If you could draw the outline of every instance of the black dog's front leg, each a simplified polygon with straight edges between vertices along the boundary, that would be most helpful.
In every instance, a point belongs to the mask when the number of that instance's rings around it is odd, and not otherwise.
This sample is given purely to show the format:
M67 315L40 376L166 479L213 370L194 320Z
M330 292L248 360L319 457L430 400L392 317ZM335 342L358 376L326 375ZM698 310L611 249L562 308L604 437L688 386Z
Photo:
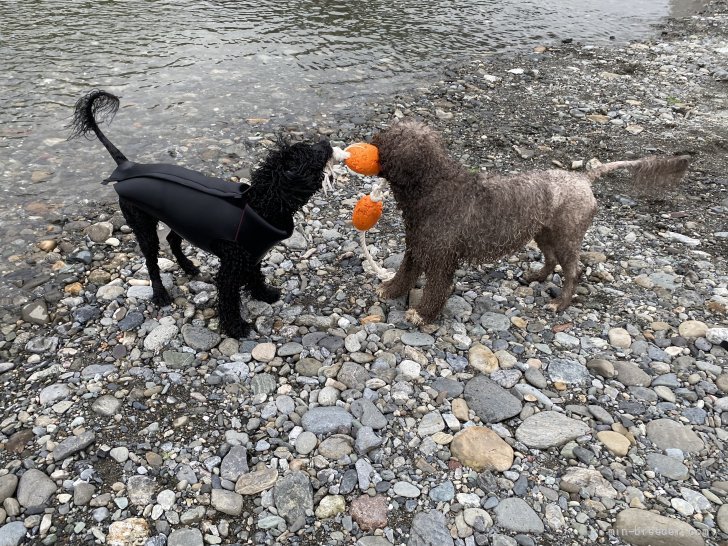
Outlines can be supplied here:
M218 291L218 313L222 332L231 337L239 338L247 336L251 328L250 324L242 319L240 309L240 288L247 283L251 273L251 268L255 266L249 255L234 243L226 242L218 242L213 250L220 259L220 267L215 279Z
M261 271L261 265L259 263L254 266L246 283L246 288L249 292L252 298L261 301L271 304L279 300L281 296L281 290L275 287L269 285L265 282L265 278Z

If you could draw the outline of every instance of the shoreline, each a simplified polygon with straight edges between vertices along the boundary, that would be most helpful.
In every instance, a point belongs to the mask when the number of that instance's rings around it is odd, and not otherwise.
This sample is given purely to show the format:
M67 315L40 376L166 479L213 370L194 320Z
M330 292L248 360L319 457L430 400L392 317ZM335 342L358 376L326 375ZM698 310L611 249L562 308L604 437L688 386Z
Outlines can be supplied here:
M187 246L184 252L201 266L203 277L188 280L169 259L161 263L176 305L161 311L152 305L144 263L114 201L68 206L56 211L37 205L46 226L19 231L3 251L0 308L0 375L4 413L0 434L0 537L30 536L41 545L142 540L147 546L222 544L492 545L620 544L659 532L665 546L717 544L728 542L728 351L719 343L728 322L728 8L724 0L710 3L699 15L666 22L660 35L619 48L557 44L528 52L490 57L451 67L439 80L313 128L339 146L366 139L394 117L413 116L442 131L450 152L470 168L492 172L551 167L582 169L592 158L604 162L652 154L689 153L693 158L685 183L671 195L640 196L618 175L594 185L600 209L585 239L577 304L558 317L543 309L560 287L560 278L521 287L515 276L542 259L531 247L488 267L461 268L442 319L419 330L403 321L406 301L378 301L374 276L364 271L350 215L357 198L368 191L361 178L341 176L332 195L317 194L297 220L297 235L269 253L264 270L283 291L283 303L244 302L258 333L242 341L219 336L215 314L214 258ZM377 227L366 234L380 261L393 268L403 248L401 219L390 199ZM244 173L252 160L218 148L188 167L214 166L232 175ZM260 157L270 134L247 148Z

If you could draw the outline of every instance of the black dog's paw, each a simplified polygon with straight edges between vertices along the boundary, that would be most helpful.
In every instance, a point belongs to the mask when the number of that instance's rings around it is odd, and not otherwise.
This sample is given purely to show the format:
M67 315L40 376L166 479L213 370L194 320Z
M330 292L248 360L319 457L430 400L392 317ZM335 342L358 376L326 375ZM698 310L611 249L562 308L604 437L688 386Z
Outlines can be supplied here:
M251 325L245 321L243 319L229 323L222 323L221 326L222 332L227 336L233 338L242 338L247 337L251 330Z
M160 307L164 307L169 305L172 303L172 299L168 292L164 289L161 291L155 291L151 299L152 303Z
M281 290L275 287L265 285L261 288L251 292L251 296L256 300L265 302L271 304L276 302L280 300L281 296Z
M191 277L196 277L201 274L200 273L200 269L196 266L191 263L187 266L183 266L183 270L185 274Z

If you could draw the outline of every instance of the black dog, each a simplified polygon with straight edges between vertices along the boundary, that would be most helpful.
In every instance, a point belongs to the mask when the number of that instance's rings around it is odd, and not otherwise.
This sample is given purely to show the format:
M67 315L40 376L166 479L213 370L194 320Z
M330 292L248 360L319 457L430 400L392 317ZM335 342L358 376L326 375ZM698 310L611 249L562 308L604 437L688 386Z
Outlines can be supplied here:
M159 244L157 233L158 220L163 222L171 228L167 240L178 263L187 274L196 275L199 271L183 253L181 247L182 238L220 257L220 267L215 280L218 290L218 310L222 332L232 337L246 336L251 326L240 316L240 288L244 286L253 298L270 303L279 300L280 290L266 284L260 263L267 251L278 242L289 237L293 231L293 216L322 185L326 167L333 153L331 146L325 140L313 145L301 143L289 145L280 139L277 150L272 151L261 166L252 172L250 186L208 177L194 171L170 164L136 164L128 160L106 137L98 127L96 116L111 119L118 109L119 97L96 89L76 102L70 139L93 131L117 163L117 168L106 182L114 181L121 210L129 226L133 230L145 259L153 290L153 303L162 306L171 304L171 298L162 284L157 259Z

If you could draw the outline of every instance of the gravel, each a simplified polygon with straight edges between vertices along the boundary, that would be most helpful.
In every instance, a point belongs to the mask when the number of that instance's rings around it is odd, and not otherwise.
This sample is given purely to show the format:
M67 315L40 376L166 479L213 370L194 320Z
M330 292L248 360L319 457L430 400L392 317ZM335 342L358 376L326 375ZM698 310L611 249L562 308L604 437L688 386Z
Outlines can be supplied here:
M381 302L376 295L377 281L363 266L357 234L349 227L352 207L372 182L340 170L334 191L316 195L297 217L295 236L274 248L261 265L267 278L282 289L282 301L271 305L244 299L243 310L255 327L248 339L230 339L220 335L213 278L218 260L186 245L184 250L202 271L198 279L186 278L163 245L159 268L175 303L160 310L150 302L147 270L116 203L94 202L58 208L35 202L26 228L7 239L0 274L0 379L3 383L0 438L0 544L132 544L186 546L208 544L513 545L648 544L701 546L728 542L728 236L728 190L725 125L728 6L716 0L697 16L668 21L654 38L606 48L559 42L520 52L454 63L437 80L306 127L289 127L294 138L316 131L340 146L363 140L398 117L414 116L439 129L454 157L475 171L503 172L552 167L571 169L653 153L691 153L689 178L677 191L645 196L616 174L595 183L600 208L582 247L583 276L574 305L557 316L544 307L562 289L559 272L545 282L526 284L521 274L541 259L532 246L491 265L458 269L450 301L438 323L415 329L404 320L407 303L421 297L421 281L405 299ZM181 160L196 169L213 160L222 175L240 177L275 140L274 121L259 131L189 140ZM366 233L371 252L393 269L404 252L402 220L390 197L377 227Z

